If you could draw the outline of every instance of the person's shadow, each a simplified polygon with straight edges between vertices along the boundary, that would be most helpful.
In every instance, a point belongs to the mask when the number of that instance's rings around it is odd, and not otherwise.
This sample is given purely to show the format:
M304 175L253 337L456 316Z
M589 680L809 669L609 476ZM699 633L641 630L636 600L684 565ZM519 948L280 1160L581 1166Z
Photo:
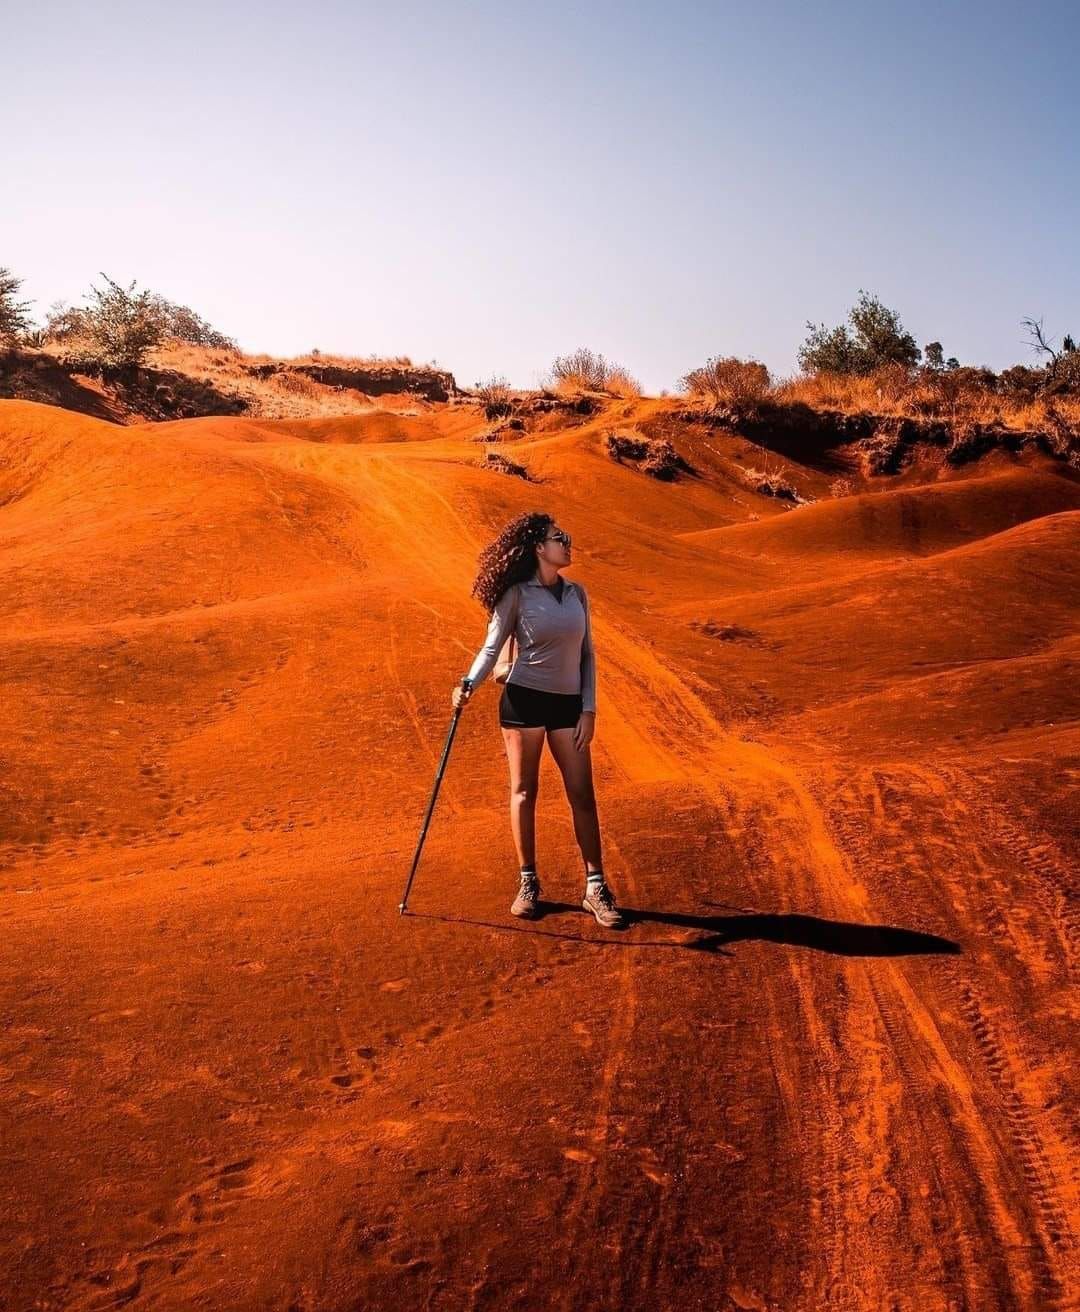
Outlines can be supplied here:
M545 919L568 914L592 918L580 905L540 900L536 918L509 923L496 923L422 912L407 912L415 917L572 939L597 947L678 948L730 956L723 946L736 942L759 941L810 948L846 956L889 957L922 954L960 954L963 949L956 942L934 934L881 925L834 921L796 913L747 913L735 915L696 915L619 906L627 922L625 930L608 932L624 934L638 925L667 925L684 931L701 931L697 938L590 937L548 929L533 928Z

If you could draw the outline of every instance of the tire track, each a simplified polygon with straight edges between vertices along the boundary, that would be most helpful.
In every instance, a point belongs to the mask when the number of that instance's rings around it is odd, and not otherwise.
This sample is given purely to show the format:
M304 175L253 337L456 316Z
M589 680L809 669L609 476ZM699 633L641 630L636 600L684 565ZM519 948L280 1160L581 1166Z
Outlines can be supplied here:
M872 987L903 1083L916 1094L916 1106L939 1109L944 1133L963 1136L953 1156L961 1163L968 1151L978 1163L978 1174L968 1176L978 1183L983 1202L966 1228L957 1227L952 1234L960 1254L966 1290L982 1289L987 1253L974 1247L970 1239L988 1224L996 1231L998 1250L1024 1252L1027 1269L1010 1260L1008 1270L1022 1307L1032 1293L1039 1298L1038 1308L1064 1307L1073 1241L1069 1234L1067 1215L1057 1200L1063 1192L1033 1121L1018 1092L1000 1042L985 1015L964 962L949 956L937 961L936 970L949 980L984 1066L1001 1103L1004 1129L1032 1205L1018 1221L1007 1200L1017 1192L1009 1184L989 1130L989 1123L958 1060L953 1058L928 1010L916 999L899 964L889 966L898 990L886 988L886 976L879 973L872 980ZM842 843L863 870L874 870L876 861L865 829L838 806L829 818ZM953 1192L949 1211L962 1210L964 1200ZM924 1123L928 1143L932 1143L932 1126ZM1069 1161L1069 1152L1063 1145L1058 1156ZM1074 1178L1065 1187L1074 1193ZM1029 1278L1034 1288L1024 1288Z
M1045 835L1027 832L1007 814L1001 803L991 804L967 775L958 769L951 769L946 772L951 788L977 816L979 832L992 837L1005 849L1021 869L1033 876L1030 886L1053 924L1060 927L1060 936L1066 955L1070 980L1075 983L1080 979L1080 887L1073 869L1053 841Z
M1004 1116L1008 1122L1009 1132L1029 1189L1039 1213L1045 1240L1063 1253L1076 1251L1076 1239L1072 1232L1068 1215L1057 1199L1058 1190L1047 1181L1054 1181L1055 1174L1028 1108L1016 1087L1012 1063L1008 1060L1003 1042L972 982L962 977L955 961L946 964L959 1000L959 1008L973 1035L984 1063L999 1093ZM1075 1199L1078 1175L1076 1154L1070 1156L1063 1147L1059 1156L1071 1163L1069 1185Z
M989 1269L997 1286L1010 1289L1014 1307L1060 1306L1065 1275L1058 1253L1047 1245L1031 1218L1054 1215L1053 1200L1058 1191L1044 1153L1006 1132L1012 1152L1006 1158L961 1060L954 1056L901 962L879 957L863 975L848 973L855 1001L835 1024L842 1043L835 1043L820 1017L835 1013L835 1002L797 985L799 1010L813 1056L808 1065L821 1092L808 1099L816 1143L817 1238L831 1246L807 1280L819 1282L804 1307L886 1305L890 1265L904 1288L901 1262L919 1252L919 1285L935 1292L954 1290L972 1306L984 1305ZM866 881L879 878L903 906L913 899L864 832L831 798L815 801L816 770L779 749L729 736L685 683L648 653L613 631L629 694L639 680L666 694L644 704L628 695L617 711L652 749L648 777L683 777L720 801L725 793L720 781L735 768L743 792L752 788L769 799L774 844L792 869L806 871L799 893L806 910L863 923L881 923L871 908ZM895 1157L857 1166L850 1124L841 1111L839 1076L854 1053L860 1056L850 1085L864 1100L885 1097L895 1116L889 1142L920 1126L918 1151L926 1174L935 1175L943 1199L926 1201L917 1176ZM886 800L875 780L870 791L871 813L885 838L898 833L907 848L914 851L920 825L902 786L891 786ZM921 1230L924 1242L898 1244L900 1229L882 1229L868 1255L864 1208L872 1198L887 1209L896 1197L903 1225ZM904 1100L886 1094L866 1057L868 1016L882 1028ZM1023 1179L1039 1181L1027 1207L1009 1175L1009 1161L1020 1162ZM1043 852L1043 867L1059 882L1065 873ZM949 1219L948 1247L941 1249L942 1201ZM765 980L764 987L784 1009L775 981ZM936 1169L943 1143L948 1145L945 1170ZM663 717L647 711L650 704L663 707ZM774 873L770 886L784 886Z

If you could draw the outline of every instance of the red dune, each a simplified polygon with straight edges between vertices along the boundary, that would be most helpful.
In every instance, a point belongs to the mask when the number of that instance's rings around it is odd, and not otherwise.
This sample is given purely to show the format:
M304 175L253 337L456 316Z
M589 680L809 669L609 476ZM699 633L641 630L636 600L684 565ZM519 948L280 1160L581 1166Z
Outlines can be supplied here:
M502 449L534 482L484 468L483 417L467 405L313 420L200 419L122 427L32 402L0 401L0 736L2 940L0 1306L16 1309L755 1309L761 1312L1077 1308L1080 1188L1076 1077L1080 735L1080 474L1030 451L833 500L821 468L789 466L814 503L788 509L736 482L729 462L742 441L678 429L667 401L614 402L595 416L548 415ZM483 640L487 616L469 593L479 551L511 516L548 509L574 537L572 576L589 588L599 677L594 769L607 874L632 925L616 936L580 910L582 868L558 771L545 753L538 806L538 861L549 913L528 924L508 916L517 877L493 684L462 712L405 917L397 909L452 715L449 695ZM663 483L604 453L605 431L667 431L697 471Z
M843 560L926 555L997 532L1026 520L1062 510L1080 509L1080 482L1026 469L1015 469L1008 472L910 488L898 488L871 495L850 496L805 506L797 516L786 514L761 522L739 524L682 535L690 542L757 557L782 557L785 569L802 558L836 554Z

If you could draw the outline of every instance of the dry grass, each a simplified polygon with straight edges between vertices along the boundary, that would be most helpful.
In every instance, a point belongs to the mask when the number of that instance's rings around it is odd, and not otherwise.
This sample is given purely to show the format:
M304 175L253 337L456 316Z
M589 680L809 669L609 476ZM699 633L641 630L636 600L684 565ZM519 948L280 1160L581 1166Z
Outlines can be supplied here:
M354 357L316 352L289 358L275 356L263 353L250 355L234 348L213 348L178 342L166 342L148 352L146 363L196 374L200 368L212 366L223 372L231 371L240 377L252 366L275 364L287 366L326 366L375 372L416 368L408 357Z
M301 418L355 413L367 404L362 393L352 388L327 386L293 369L305 366L324 366L379 374L414 368L408 357L352 357L314 353L285 360L268 354L248 355L236 349L204 347L185 343L165 343L147 353L147 367L183 374L212 388L224 396L240 398L246 403L246 413L269 418ZM274 364L284 367L260 378L251 370Z
M826 374L801 376L780 382L772 390L770 398L776 404L803 404L815 410L835 410L846 414L867 413L905 418L936 418L957 426L996 425L1024 431L1051 429L1055 424L1080 425L1080 397L1031 399L1001 394L971 381L969 376L948 371L937 375L920 372L911 377L901 369L887 369L865 376Z
M262 354L241 357L249 364L258 364L275 362L287 365L323 365L339 368L377 371L381 369L430 368L435 366L416 366L409 356L384 357L378 356L354 357L313 351L303 355L288 358Z
M73 334L41 347L44 357L95 391L106 385L120 412L161 419L162 406L154 399L162 388L170 398L176 415L244 413L253 417L286 419L353 414L373 408L400 410L407 398L413 414L430 403L416 396L415 384L440 372L436 365L414 366L408 357L352 357L315 352L285 360L268 354L248 355L233 346L206 346L169 339L146 351L140 378L112 378L100 386L101 370L91 343ZM365 375L378 383L379 400L373 402L366 390ZM318 367L341 372L323 383Z
M304 374L292 372L282 372L273 375L267 380L268 384L289 395L298 397L317 398L324 392L325 388Z
M211 348L185 343L172 342L164 343L148 352L147 363L154 366L173 369L186 373L195 374L206 368L214 368L224 372L233 372L238 375L243 372L243 365L257 359L261 362L264 357L250 357L235 349L227 348Z
M958 429L993 426L1028 431L1080 427L1080 396L1032 399L1021 392L995 391L992 374L978 368L939 371L908 370L901 366L888 366L867 375L819 373L772 381L765 366L754 360L718 356L685 376L679 383L689 401L704 410L732 409L750 411L763 403L780 406L804 405L814 410L916 419L937 419Z

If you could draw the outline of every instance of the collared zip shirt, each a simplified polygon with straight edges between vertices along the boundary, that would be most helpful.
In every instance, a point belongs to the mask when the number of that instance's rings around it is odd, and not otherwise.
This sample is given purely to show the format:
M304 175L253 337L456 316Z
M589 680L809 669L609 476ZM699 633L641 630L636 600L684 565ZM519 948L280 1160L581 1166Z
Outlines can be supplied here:
M467 674L475 691L496 665L501 650L513 632L516 639L516 653L507 682L544 691L582 696L582 710L595 712L595 663L588 596L581 584L558 577L552 588L546 587L536 574L528 580L510 585L499 598L491 615L486 637Z

